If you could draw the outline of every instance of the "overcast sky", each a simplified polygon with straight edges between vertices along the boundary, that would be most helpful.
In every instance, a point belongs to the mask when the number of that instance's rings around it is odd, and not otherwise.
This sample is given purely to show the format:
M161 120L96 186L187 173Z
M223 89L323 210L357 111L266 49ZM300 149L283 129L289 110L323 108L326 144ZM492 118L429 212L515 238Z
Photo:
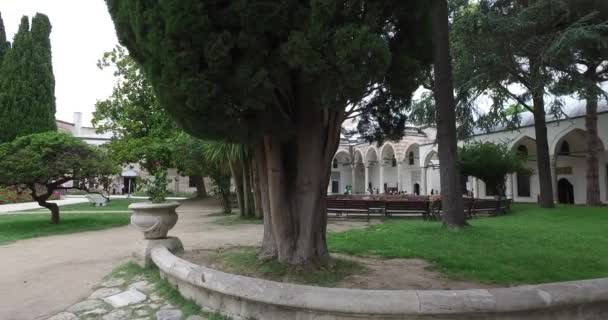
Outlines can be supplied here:
M109 51L118 44L114 27L106 7L104 0L0 0L0 10L7 32L7 36L11 42L20 20L23 15L33 16L37 12L43 13L49 16L52 26L51 41L52 45L53 63L56 85L57 119L71 122L73 118L73 112L78 111L83 112L83 119L86 125L90 124L91 114L94 110L95 102L110 95L113 83L113 76L110 70L102 71L95 65L104 52Z

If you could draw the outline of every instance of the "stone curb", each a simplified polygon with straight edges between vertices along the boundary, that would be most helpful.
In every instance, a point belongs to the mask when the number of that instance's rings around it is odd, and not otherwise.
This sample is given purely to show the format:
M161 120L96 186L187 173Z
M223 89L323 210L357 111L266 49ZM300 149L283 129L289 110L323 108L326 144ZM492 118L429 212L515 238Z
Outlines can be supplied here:
M196 296L192 289L201 290L203 295L209 300L209 296L214 294L221 297L219 306L228 305L227 298L238 304L237 313L230 315L245 318L252 315L247 313L247 309L255 309L257 315L260 315L260 305L267 305L272 309L291 310L325 316L323 319L352 319L371 316L375 319L413 318L466 319L470 316L510 314L510 317L489 317L494 318L524 319L521 314L531 313L529 319L538 319L531 314L552 314L551 319L569 319L572 314L591 315L598 319L608 316L608 278L535 285L528 285L509 288L459 290L368 290L318 287L270 281L226 273L197 265L176 256L162 246L156 246L151 253L153 261L170 282L177 284L180 291L189 290L186 294L192 298ZM218 310L218 303L201 299L194 299L203 307L213 310ZM243 306L247 301L257 304L255 308ZM449 317L435 317L442 315Z

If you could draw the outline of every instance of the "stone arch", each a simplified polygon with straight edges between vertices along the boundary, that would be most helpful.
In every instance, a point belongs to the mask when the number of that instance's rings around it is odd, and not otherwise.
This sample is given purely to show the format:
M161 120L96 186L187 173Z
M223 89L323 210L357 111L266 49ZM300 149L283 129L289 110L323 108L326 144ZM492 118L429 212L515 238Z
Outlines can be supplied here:
M436 194L441 191L440 176L440 171L438 157L438 153L436 150L432 150L426 154L423 165L426 184L424 194Z
M328 188L328 193L333 194L338 194L343 193L349 186L352 190L352 181L351 156L349 152L343 149L339 149L332 160L331 167L331 173L330 180Z
M366 151L364 161L366 165L368 165L372 162L378 162L379 159L378 152L375 147L371 146L369 146Z
M519 146L524 145L528 151L528 155L534 154L535 156L536 152L536 140L530 136L526 134L522 134L520 135L514 139L508 144L509 150L514 150L516 151ZM530 147L533 146L533 148Z
M426 154L423 165L424 167L428 167L431 163L431 160L434 160L434 158L438 158L438 153L436 150L432 150Z
M381 161L385 164L391 165L392 166L391 162L394 160L396 161L396 150L394 146L390 143L385 143L381 149L380 154L380 161ZM396 162L395 165L396 167Z
M587 133L585 130L578 128L569 128L568 130L564 130L557 136L553 140L550 146L550 152L554 155L562 155L560 151L565 141L568 145L568 155L583 155L587 152L586 139ZM600 137L598 137L599 141L599 151L605 150L605 146L604 143Z

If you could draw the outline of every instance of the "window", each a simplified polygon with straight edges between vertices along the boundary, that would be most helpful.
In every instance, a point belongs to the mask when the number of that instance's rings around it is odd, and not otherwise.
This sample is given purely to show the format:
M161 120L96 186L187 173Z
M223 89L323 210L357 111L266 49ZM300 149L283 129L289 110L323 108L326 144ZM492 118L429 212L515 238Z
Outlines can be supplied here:
M189 181L188 183L190 188L195 188L196 186L196 181L197 177L195 176L189 176Z
M392 167L396 167L397 165L397 161L394 155L393 156L391 160Z
M334 159L332 164L332 168L337 169L338 167L338 163L337 159Z
M568 142L567 141L563 141L560 147L560 151L559 154L562 155L570 155L570 147Z
M517 149L517 154L522 157L527 158L528 156L528 150L526 146L522 145L520 145Z
M413 151L411 151L410 153L409 151L408 157L408 161L409 165L414 165L415 161L415 155Z

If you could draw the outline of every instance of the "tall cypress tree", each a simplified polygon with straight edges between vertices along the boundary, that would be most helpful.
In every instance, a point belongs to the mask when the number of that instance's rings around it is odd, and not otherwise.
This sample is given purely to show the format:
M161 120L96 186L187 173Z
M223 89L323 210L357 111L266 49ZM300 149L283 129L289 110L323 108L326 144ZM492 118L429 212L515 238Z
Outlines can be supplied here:
M1 14L0 12L0 66L1 66L4 56L9 49L11 44L7 41L5 29Z
M31 31L28 17L24 16L14 39L12 48L5 55L0 72L3 76L0 80L0 142L9 141L19 136L33 133L51 131L56 130L55 117L55 99L54 92L55 82L52 68L50 38L51 27L48 17L42 14L36 14L32 21Z

